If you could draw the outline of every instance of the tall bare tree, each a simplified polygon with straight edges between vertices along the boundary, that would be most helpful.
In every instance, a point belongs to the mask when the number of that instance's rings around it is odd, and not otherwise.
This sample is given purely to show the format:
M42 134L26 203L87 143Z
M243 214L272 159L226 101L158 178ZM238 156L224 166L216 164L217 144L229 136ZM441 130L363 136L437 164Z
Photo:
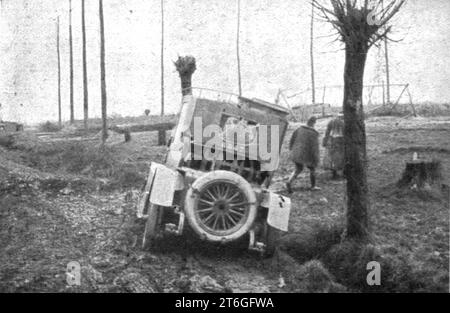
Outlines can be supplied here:
M242 96L242 90L241 71L240 52L240 24L241 4L241 0L237 0L237 26L236 45L237 62L238 74L238 80L239 96Z
M88 127L88 86L87 69L86 46L86 34L85 11L85 0L82 0L81 5L81 13L82 35L82 55L83 59L82 63L83 69L83 99L84 119L84 128L87 129Z
M102 115L102 143L105 143L108 136L107 125L107 102L106 79L105 56L105 34L104 19L103 4L103 0L99 0L99 11L100 33L100 70L101 92L101 109Z
M165 98L164 85L164 39L164 0L161 0L160 7L161 5L161 116L164 116L164 102Z
M74 123L74 78L73 65L73 44L72 23L72 0L69 0L69 52L70 74L70 124Z
M164 26L164 0L161 0L160 4L161 10L161 116L164 116L165 99L164 80ZM166 131L161 129L158 133L158 144L161 146L166 144Z
M312 3L311 15L310 32L310 52L311 72L311 76L312 102L313 106L316 102L315 97L315 81L314 60L314 11L314 4Z
M61 97L61 64L60 43L60 19L58 15L57 20L57 36L56 40L57 44L57 68L58 74L57 72L58 82L58 124L61 129L62 125L62 118Z
M388 45L388 41L387 37L384 38L385 56L386 75L386 88L387 86L386 93L387 100L388 106L391 102L390 89L390 73L389 58Z
M318 0L313 0L315 7L319 9L323 18L330 23L337 32L345 47L344 92L343 106L345 126L344 130L345 152L345 174L347 182L347 218L346 235L350 238L363 240L368 238L368 220L369 200L367 180L367 165L366 136L363 107L363 82L365 66L368 52L372 45L376 44L385 38L392 26L386 26L407 0L391 0L388 5L380 9L381 0L328 0L326 5Z

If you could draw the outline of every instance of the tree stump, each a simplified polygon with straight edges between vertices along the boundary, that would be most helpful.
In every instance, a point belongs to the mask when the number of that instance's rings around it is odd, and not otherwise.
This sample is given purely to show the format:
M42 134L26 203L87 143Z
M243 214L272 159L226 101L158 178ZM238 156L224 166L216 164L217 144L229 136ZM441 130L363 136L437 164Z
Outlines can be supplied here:
M159 130L158 133L158 146L162 146L166 145L167 141L166 143L166 130Z
M402 177L397 183L397 188L424 189L429 189L434 186L441 188L442 177L441 168L441 162L438 160L424 161L426 160L413 160L406 163L406 167L403 173Z

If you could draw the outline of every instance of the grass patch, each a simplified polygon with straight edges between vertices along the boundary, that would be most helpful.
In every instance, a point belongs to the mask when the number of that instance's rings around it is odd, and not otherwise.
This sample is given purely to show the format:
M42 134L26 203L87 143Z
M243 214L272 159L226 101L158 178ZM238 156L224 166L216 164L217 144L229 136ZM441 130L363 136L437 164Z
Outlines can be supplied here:
M336 277L337 281L354 290L365 292L447 292L444 284L437 284L437 280L443 280L443 277L433 277L433 274L413 260L412 256L404 252L383 251L381 248L371 244L363 244L351 241L345 241L332 247L321 259L330 272ZM381 286L369 286L366 281L368 272L367 265L371 261L379 262L381 266Z
M450 116L450 104L445 103L441 104L435 103L422 103L414 105L416 114L425 117ZM375 109L370 112L370 116L376 116L380 117L387 116L404 116L413 114L414 112L409 104L399 104L392 108L392 105L388 106L382 106Z
M296 233L283 237L280 248L302 265L301 273L295 275L297 280L307 279L307 289L299 288L306 292L312 290L308 289L334 291L334 282L341 284L351 291L360 292L447 292L446 285L449 277L438 273L432 268L428 269L425 265L415 260L412 254L404 250L386 248L375 244L364 244L349 240L342 240L343 227L339 225L330 225L318 224L300 233ZM373 261L379 262L381 266L381 286L369 286L366 281L368 273L367 264Z
M118 154L114 147L110 147L106 146L102 147L90 143L78 142L59 142L57 143L40 143L32 145L20 146L16 147L20 152L21 163L33 168L47 172L53 172L66 173L86 176L90 178L100 178L107 179L109 187L116 188L127 188L140 187L145 181L145 173L141 170L137 164L129 163L124 163L119 159Z

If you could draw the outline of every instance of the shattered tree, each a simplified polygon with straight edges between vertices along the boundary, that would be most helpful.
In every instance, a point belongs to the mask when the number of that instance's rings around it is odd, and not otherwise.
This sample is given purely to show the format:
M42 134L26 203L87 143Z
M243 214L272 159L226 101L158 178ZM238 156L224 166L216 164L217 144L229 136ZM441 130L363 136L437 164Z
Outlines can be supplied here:
M387 36L391 27L387 25L395 14L400 10L406 0L392 0L386 5L382 5L383 0L333 0L325 1L313 0L313 4L318 10L323 19L332 25L345 47L344 94L343 105L345 126L344 130L345 144L345 174L347 182L347 223L346 234L347 238L367 240L369 226L368 219L369 199L368 195L367 172L366 134L364 121L363 102L363 82L365 66L369 49Z
M178 57L178 61L174 62L177 72L178 71L181 81L181 88L183 96L192 94L192 76L196 70L196 61L194 57L190 56L186 56L184 57Z

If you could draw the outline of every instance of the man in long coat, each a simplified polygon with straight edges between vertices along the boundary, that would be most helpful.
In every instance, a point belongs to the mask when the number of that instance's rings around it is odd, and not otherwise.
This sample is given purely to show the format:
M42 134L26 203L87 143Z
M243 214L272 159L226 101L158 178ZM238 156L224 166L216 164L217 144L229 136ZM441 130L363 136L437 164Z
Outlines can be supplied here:
M319 151L319 133L314 128L316 121L316 117L312 117L308 120L307 125L301 127L294 131L289 144L290 152L290 157L295 165L295 170L290 177L286 185L288 192L292 194L292 184L293 182L303 170L305 166L309 169L310 175L311 190L320 190L320 188L316 186L316 179L315 170L319 163L320 158Z
M334 179L338 177L338 171L344 170L345 161L344 158L344 139L343 135L344 129L344 124L343 115L341 112L337 117L329 122L327 128L323 141L323 145L326 149L326 154L324 158L323 165L325 169L331 170Z

